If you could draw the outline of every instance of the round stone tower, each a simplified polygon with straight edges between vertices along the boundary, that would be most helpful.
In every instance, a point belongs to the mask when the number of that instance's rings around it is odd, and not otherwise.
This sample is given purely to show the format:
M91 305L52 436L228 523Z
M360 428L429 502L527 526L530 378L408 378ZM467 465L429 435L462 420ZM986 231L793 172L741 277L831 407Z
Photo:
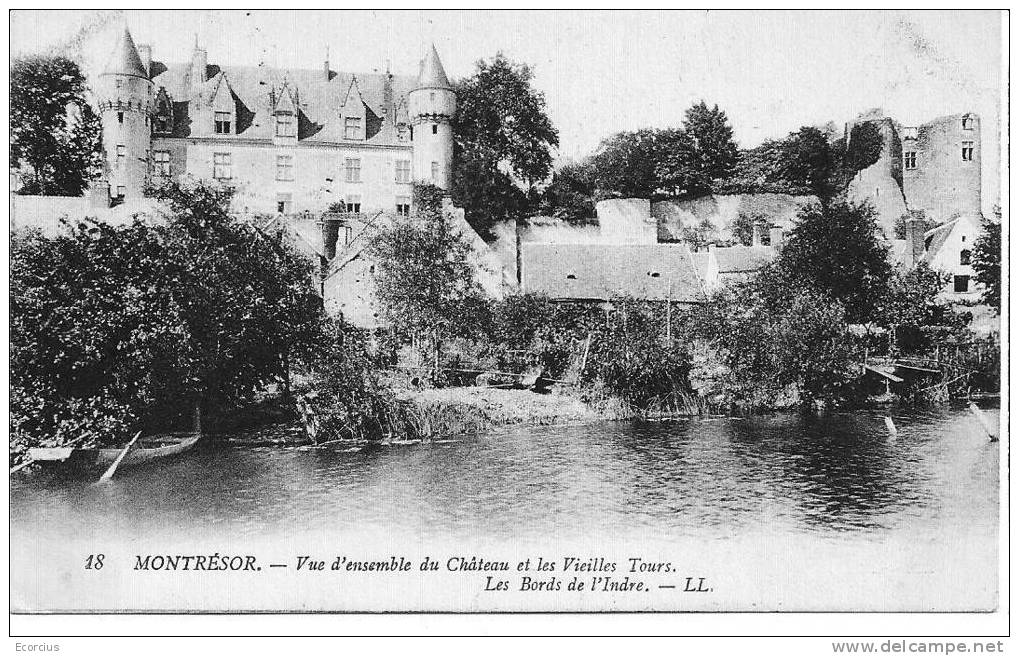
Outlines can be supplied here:
M111 195L129 198L140 197L148 176L148 162L151 139L150 119L153 105L153 84L126 25L108 63L99 78L96 90L103 129L103 145L108 166L108 179Z
M456 98L442 65L434 44L423 61L416 86L409 94L409 115L412 126L413 162L414 179L420 182L431 183L445 190L449 189L450 184L453 150L453 140L451 122L456 110Z

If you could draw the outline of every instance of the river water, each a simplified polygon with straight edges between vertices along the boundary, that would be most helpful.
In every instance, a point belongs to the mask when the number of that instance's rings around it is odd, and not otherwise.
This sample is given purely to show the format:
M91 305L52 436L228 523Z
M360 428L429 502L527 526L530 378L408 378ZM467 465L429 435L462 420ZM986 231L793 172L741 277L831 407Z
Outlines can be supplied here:
M571 427L516 428L445 442L356 450L223 446L207 446L178 459L122 471L106 486L34 472L11 481L12 599L21 610L145 609L264 610L605 610L991 610L997 605L999 443L990 443L965 409L913 413L895 412L898 436L890 437L880 414L866 413L703 420L640 424L617 422ZM688 576L708 579L712 593L676 596L661 576L653 579L654 595L604 597L481 593L479 580L443 573L444 578L341 590L295 577L293 557L308 553L320 558L402 555L415 559L470 553L517 562L530 555L626 558L635 556L671 562L682 589ZM137 554L202 553L257 554L260 562L291 564L269 575L134 572ZM103 552L108 566L101 572L84 570L86 556Z

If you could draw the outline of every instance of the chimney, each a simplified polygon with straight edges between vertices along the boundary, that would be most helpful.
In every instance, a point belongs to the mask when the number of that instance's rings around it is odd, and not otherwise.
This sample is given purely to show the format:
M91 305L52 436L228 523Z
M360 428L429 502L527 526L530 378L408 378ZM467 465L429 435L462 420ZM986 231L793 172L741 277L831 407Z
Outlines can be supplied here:
M192 55L190 75L191 77L191 86L193 90L206 82L206 77L208 61L207 53L205 49L198 47L196 38L196 44Z
M389 71L389 63L387 60L387 70L384 78L383 101L383 118L392 123L395 123L395 109L393 105L393 99L394 95L393 88L393 76Z
M763 246L763 239L767 229L765 225L760 222L753 223L752 232L752 246L757 247Z
M137 47L146 75L151 78L152 72L151 61L152 63L152 49L151 45L146 44L142 44L137 46Z
M327 44L326 48L324 64L324 81L329 83L330 77L330 69L329 52L329 48Z
M776 250L780 250L782 245L783 237L783 228L778 226L770 227L770 246Z
M906 234L907 246L911 252L911 265L915 266L921 262L925 254L924 223L922 219L911 218L906 221Z

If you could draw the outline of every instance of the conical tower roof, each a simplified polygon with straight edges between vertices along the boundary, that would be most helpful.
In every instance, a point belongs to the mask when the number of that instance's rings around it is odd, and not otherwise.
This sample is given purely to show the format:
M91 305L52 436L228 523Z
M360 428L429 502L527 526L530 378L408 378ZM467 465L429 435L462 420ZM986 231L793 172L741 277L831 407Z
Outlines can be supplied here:
M422 61L416 88L429 88L452 89L434 44L432 44L428 53Z
M129 75L148 79L148 77L132 37L126 25L104 70L102 75Z

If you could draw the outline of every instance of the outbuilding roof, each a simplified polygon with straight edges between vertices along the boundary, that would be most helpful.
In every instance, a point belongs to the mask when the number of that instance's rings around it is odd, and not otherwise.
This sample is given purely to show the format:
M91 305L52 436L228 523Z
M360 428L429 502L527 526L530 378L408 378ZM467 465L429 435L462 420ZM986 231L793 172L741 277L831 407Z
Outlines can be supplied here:
M671 300L676 302L697 303L706 300L699 281L691 253L685 244L622 245L578 244L543 244L523 243L521 247L521 264L522 286L525 291L542 293L554 299L565 300L602 300L623 295L650 300Z

